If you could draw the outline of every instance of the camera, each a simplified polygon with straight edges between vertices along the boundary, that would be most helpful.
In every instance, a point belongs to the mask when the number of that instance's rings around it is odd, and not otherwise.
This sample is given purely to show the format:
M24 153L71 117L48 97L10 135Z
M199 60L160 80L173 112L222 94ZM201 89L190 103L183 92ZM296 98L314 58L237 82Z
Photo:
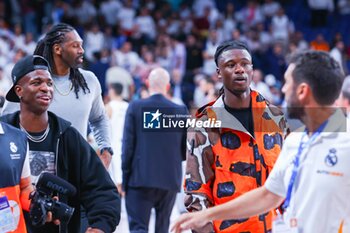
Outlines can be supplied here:
M36 189L30 196L31 201L29 215L33 226L41 226L45 224L48 211L51 211L53 219L57 219L60 220L61 224L67 224L74 213L74 209L66 204L55 199L53 197L60 194L71 196L71 195L75 195L76 190L74 186L62 179L56 176L49 173L42 173L40 176L36 185Z

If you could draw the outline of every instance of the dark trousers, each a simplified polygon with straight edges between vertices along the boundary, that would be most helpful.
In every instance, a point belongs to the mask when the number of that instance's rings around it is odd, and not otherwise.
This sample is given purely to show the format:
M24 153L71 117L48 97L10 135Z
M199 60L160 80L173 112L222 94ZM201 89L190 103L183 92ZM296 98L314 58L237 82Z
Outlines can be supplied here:
M169 232L170 217L174 204L176 197L177 192L172 190L166 190L155 188L151 188L139 187L141 188L128 187L125 198L126 204L126 208L128 216L129 226L130 233L147 233L150 219L151 209L154 208L156 213L155 233L165 233Z

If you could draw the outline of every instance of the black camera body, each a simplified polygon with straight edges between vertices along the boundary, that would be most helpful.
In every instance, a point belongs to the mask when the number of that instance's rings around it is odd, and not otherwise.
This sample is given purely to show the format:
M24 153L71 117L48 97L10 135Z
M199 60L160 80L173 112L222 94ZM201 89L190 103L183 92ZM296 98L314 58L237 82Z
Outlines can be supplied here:
M33 226L41 226L45 224L48 211L51 211L53 219L57 219L60 220L61 224L67 224L72 216L74 212L74 208L69 206L66 204L57 200L53 197L58 194L71 195L75 195L76 189L71 184L60 178L49 173L42 173L39 178L36 186L36 190L30 196L31 201L29 214Z

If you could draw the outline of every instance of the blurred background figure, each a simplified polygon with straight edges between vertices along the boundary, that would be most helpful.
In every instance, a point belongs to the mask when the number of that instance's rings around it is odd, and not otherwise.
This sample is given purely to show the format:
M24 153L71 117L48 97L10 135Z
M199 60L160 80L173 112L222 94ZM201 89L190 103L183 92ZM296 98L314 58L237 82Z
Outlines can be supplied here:
M112 83L109 85L108 92L109 101L106 105L106 111L108 116L110 120L111 130L111 138L112 146L114 153L112 159L111 164L108 171L112 179L116 185L120 193L123 194L121 189L122 181L121 158L122 144L124 124L126 111L128 106L127 102L123 100L122 95L123 88L122 84L118 83Z
M175 104L166 98L170 85L170 76L168 72L162 68L157 68L151 72L147 81L149 89L150 97L143 99L132 101L127 110L125 121L122 152L123 190L125 194L126 207L128 215L129 225L130 232L148 232L149 222L152 208L154 208L156 213L155 232L168 232L170 217L175 201L177 193L180 189L181 183L182 171L181 162L185 160L186 142L186 128L179 129L169 132L162 128L154 129L156 131L148 131L144 127L144 116L147 112L152 114L153 121L158 119L158 125L160 115L166 111L168 115L173 115L178 114L187 115L187 111L186 107Z

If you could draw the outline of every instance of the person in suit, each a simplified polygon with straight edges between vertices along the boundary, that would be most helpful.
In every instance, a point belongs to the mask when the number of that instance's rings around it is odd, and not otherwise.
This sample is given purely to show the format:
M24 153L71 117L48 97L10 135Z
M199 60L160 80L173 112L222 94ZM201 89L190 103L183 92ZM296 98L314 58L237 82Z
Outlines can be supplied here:
M122 148L122 162L123 180L122 187L125 192L126 204L126 208L128 215L130 232L148 232L149 221L152 207L156 210L156 218L155 231L160 233L164 232L168 232L170 216L176 197L177 192L180 190L182 173L181 164L182 160L185 160L186 152L186 129L166 129L162 123L166 116L183 116L188 114L186 107L175 104L166 98L167 91L170 87L170 77L168 72L162 68L157 68L152 70L147 81L150 93L150 97L133 101L129 105L126 115Z

